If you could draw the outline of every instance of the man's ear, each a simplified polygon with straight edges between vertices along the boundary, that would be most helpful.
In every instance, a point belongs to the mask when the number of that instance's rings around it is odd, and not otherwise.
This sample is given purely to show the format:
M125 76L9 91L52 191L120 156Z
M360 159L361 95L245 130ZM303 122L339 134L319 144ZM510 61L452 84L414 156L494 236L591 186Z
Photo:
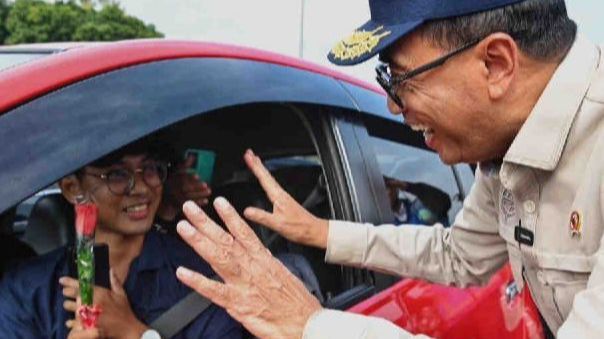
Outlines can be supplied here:
M75 204L82 195L83 191L81 184L78 178L75 174L71 174L59 180L59 186L63 195L70 203Z
M498 100L507 93L518 70L519 56L519 50L517 45L513 38L507 34L503 33L494 33L485 38L480 44L487 73L487 83L489 95L492 100Z

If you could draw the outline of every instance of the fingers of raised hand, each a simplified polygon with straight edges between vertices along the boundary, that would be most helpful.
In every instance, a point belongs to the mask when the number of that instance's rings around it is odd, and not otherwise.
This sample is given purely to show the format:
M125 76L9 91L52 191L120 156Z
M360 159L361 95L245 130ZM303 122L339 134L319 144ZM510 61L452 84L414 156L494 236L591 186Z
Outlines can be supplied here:
M255 155L252 150L248 149L244 155L244 159L248 167L257 178L260 184L266 193L270 201L274 203L275 201L280 199L283 194L287 194L274 178L268 170L263 164L260 158Z
M183 209L185 215L191 222L195 226L192 230L183 226L183 229L191 232L184 234L195 237L195 240L200 240L201 236L196 236L195 232L205 236L218 245L227 246L231 247L233 245L234 241L233 237L225 231L206 215L204 211L191 201L188 201L184 204Z
M282 234L284 230L282 228L283 223L281 222L279 217L274 214L258 208L254 207L247 207L244 211L244 216L248 219L254 222L262 225L266 227Z
M254 232L228 201L221 197L214 200L214 206L217 212L234 238L242 245L247 253L254 254L260 251L266 251L266 250Z
M180 221L177 226L177 231L181 236L204 260L208 262L217 273L226 280L241 276L241 262L235 259L235 251L241 252L241 247L236 244L232 237L212 222L204 224L196 229L196 228L186 221Z
M204 276L203 275L183 267L179 267L176 272L177 278L186 285L193 289L198 293L210 299L214 303L224 308L229 308L235 300L232 290L228 286L223 283L215 281Z

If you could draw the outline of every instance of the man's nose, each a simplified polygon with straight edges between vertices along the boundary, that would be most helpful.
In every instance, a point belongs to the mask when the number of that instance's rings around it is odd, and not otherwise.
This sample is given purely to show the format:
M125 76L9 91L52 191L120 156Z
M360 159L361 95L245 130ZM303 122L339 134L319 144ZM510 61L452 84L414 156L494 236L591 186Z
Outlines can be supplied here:
M400 107L388 96L387 97L387 107L390 112L394 115L397 115L402 114L404 117L404 110Z

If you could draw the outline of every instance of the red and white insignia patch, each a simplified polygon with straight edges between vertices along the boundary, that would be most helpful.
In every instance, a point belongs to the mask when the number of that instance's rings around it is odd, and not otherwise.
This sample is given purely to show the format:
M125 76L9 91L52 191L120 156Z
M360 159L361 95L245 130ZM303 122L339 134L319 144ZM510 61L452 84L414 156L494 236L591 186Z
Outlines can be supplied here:
M571 235L574 236L578 236L581 234L582 228L582 220L581 216L578 211L573 211L570 217L570 225Z

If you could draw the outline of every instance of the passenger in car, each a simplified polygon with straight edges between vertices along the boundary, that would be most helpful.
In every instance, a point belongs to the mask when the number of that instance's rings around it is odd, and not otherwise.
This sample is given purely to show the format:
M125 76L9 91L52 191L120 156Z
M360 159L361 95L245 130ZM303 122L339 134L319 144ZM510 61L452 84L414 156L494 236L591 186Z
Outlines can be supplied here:
M158 209L156 216L156 222L168 233L176 235L176 223L183 218L182 213L182 205L187 201L193 201L203 207L208 205L212 191L209 184L201 180L197 174L191 174L188 170L193 165L194 157L188 157L183 160L172 158L172 162L176 164L174 170L169 173L165 186L161 204Z
M415 183L400 180L386 176L384 176L384 180L395 219L393 223L397 225L406 224L434 225L436 223L440 223L445 226L449 226L449 222L447 214L451 206L451 201L449 197L446 193L435 187L424 183Z
M95 287L94 303L99 305L103 311L98 324L98 333L108 337L139 337L149 329L153 321L190 293L190 289L179 282L173 274L179 265L192 266L210 276L212 271L208 264L200 259L190 248L174 237L158 231L153 227L156 214L161 201L164 183L167 176L167 154L159 140L150 137L124 147L90 164L61 180L60 185L63 195L73 204L81 195L89 195L97 204L99 211L95 242L108 244L111 288ZM72 251L65 246L46 255L34 258L8 272L0 283L0 331L3 337L18 338L62 338L79 335L75 329L70 335L70 328L81 328L72 319L77 306L75 299L79 293L77 280L70 276L70 263L73 259ZM173 338L241 338L243 333L241 326L222 309L213 304L183 328Z

